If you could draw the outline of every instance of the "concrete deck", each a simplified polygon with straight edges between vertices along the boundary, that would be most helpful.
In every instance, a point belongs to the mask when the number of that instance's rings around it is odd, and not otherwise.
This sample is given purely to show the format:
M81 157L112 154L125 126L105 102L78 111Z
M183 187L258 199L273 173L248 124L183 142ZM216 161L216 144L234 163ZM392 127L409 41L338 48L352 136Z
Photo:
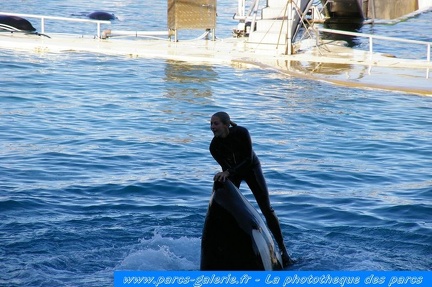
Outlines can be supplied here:
M341 46L336 43L328 43L324 46L318 47L310 45L302 52L292 55L282 55L278 52L265 49L261 50L259 45L247 43L247 38L237 38L219 39L215 41L201 40L172 42L167 40L120 39L110 38L105 40L79 37L75 35L50 34L51 38L41 36L5 33L0 33L0 49L6 49L24 51L34 53L60 53L83 52L130 57L155 58L183 61L192 64L212 64L231 65L238 67L252 65L262 68L274 70L290 76L305 78L353 87L388 90L432 96L432 74L429 78L429 72L432 67L432 62L416 60L405 60L374 54L371 58L367 51L357 50Z

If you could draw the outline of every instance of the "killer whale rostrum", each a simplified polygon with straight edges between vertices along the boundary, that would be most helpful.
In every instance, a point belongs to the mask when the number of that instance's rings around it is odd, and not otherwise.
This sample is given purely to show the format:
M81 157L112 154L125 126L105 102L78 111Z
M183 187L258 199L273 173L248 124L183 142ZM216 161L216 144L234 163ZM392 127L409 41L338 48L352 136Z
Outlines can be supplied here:
M275 246L275 244L265 223L257 211L230 180L226 180L224 183L218 182L214 183L212 196L211 196L202 234L200 270L283 270L281 257Z

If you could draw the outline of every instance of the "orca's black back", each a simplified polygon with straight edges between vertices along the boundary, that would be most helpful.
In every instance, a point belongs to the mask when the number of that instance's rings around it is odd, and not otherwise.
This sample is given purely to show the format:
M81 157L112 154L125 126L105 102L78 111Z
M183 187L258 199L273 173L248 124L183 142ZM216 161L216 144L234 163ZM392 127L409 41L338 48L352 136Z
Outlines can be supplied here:
M247 200L231 182L227 180L224 184L215 182L203 230L201 246L201 270L265 270L260 252L253 236L253 230L264 233L264 237L267 240L265 248L269 248L269 254L274 257L269 259L274 263L273 269L280 269L280 264L274 252L273 240L270 236L266 226L257 212Z

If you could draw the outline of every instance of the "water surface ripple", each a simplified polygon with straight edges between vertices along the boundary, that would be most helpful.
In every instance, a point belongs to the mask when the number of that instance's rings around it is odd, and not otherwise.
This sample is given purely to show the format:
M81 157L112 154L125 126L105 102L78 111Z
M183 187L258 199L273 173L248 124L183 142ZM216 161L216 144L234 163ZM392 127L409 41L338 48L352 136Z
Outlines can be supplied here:
M255 149L261 160L274 207L279 217L287 246L297 262L291 270L430 270L432 266L432 182L431 177L432 99L408 94L340 87L312 81L287 77L267 70L221 66L189 65L183 62L118 57L81 53L45 54L0 51L0 241L0 286L112 286L113 270L198 270L201 233L211 191L213 174L220 170L207 151L210 140L209 119L215 111L224 110L230 113L234 121L250 129ZM44 1L45 13L58 15L96 9L84 1L74 0L69 2ZM133 0L126 7L117 1L98 1L120 16L138 14L143 5ZM33 3L25 2L1 9L16 12L29 12ZM432 17L430 12L397 25L429 25L423 19ZM241 185L242 192L257 206L246 185ZM392 31L396 26L379 26L383 31ZM143 24L156 24L145 18ZM221 1L218 5L234 6Z

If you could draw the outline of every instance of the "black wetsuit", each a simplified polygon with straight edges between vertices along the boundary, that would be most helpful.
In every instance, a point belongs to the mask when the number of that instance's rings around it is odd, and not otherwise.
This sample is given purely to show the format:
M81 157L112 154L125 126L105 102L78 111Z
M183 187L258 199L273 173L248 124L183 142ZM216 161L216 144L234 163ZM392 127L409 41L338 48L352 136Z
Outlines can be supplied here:
M240 126L229 127L229 132L228 136L224 138L218 137L214 137L209 148L213 158L217 161L224 171L228 170L229 174L229 178L238 189L242 180L245 181L251 190L262 212L266 219L269 228L273 234L282 252L286 252L278 219L271 206L269 198L269 194L263 173L262 173L260 161L253 150L251 138L247 129Z
M235 178L240 179L250 172L252 168L260 165L260 163L252 148L251 138L247 129L239 126L229 127L229 133L226 138L214 137L210 145L210 151L215 160L219 163L223 171L228 170L232 181Z

